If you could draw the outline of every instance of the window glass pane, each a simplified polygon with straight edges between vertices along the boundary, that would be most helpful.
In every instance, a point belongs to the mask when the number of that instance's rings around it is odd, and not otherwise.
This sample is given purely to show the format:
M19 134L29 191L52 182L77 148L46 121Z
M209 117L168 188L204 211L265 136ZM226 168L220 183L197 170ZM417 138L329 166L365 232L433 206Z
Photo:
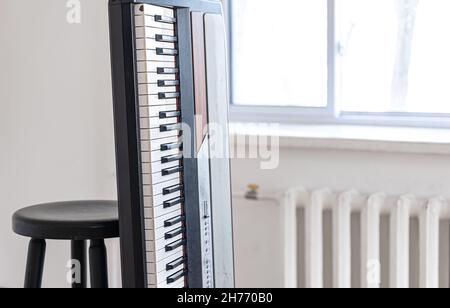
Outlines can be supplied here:
M258 105L321 107L327 106L327 0L231 0L232 7L231 14L232 29L233 91L233 100L235 104Z
M450 37L447 32L450 27L450 1L446 0L337 0L337 23L338 47L338 100L344 111L375 112L412 112L435 113L450 113L450 93L448 89L450 66Z

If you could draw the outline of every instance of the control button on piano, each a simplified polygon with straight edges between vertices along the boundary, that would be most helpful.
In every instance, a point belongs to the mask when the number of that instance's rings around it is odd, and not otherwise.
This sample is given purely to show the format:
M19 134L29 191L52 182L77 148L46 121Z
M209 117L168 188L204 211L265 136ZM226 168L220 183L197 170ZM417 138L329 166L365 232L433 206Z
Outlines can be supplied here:
M161 99L169 99L178 98L180 97L180 93L176 92L162 92L158 94L160 100Z

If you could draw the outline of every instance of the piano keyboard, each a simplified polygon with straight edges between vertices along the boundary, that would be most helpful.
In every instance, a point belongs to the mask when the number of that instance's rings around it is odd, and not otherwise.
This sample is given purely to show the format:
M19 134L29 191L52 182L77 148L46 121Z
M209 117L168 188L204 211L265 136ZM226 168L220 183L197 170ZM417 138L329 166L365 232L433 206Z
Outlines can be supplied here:
M151 5L135 5L135 25L137 58L141 154L141 172L143 185L147 272L148 288L186 288L186 278L187 266L185 250L186 243L183 186L183 156L182 152L179 92L179 83L177 61L178 56L176 30L176 18L174 10Z

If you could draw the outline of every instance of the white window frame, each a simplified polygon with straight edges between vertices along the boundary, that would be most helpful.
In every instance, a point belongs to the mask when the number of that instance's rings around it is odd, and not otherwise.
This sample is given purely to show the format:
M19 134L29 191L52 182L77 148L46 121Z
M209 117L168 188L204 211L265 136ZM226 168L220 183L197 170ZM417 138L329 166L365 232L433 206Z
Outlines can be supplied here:
M233 57L231 9L232 4L232 0L222 0L224 7L228 31L230 90L230 96L231 104L230 108L231 120L235 122L271 122L295 124L354 125L389 126L433 128L450 128L450 114L413 113L405 112L386 112L382 113L368 112L342 112L336 102L336 91L335 87L337 68L337 46L335 26L336 16L336 11L335 0L328 0L328 11L327 15L328 27L328 33L327 37L328 45L328 49L327 53L328 63L327 107L297 107L238 105L233 103Z

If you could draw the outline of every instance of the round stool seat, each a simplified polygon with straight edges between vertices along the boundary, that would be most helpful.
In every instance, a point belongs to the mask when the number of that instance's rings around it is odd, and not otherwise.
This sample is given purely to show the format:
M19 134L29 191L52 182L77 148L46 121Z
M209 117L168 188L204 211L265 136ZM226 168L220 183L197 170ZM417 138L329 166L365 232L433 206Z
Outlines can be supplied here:
M119 237L119 229L118 206L116 201L76 201L72 202L62 202L37 205L22 209L16 212L13 217L13 231L20 235L36 239L63 240L91 240L115 238Z

